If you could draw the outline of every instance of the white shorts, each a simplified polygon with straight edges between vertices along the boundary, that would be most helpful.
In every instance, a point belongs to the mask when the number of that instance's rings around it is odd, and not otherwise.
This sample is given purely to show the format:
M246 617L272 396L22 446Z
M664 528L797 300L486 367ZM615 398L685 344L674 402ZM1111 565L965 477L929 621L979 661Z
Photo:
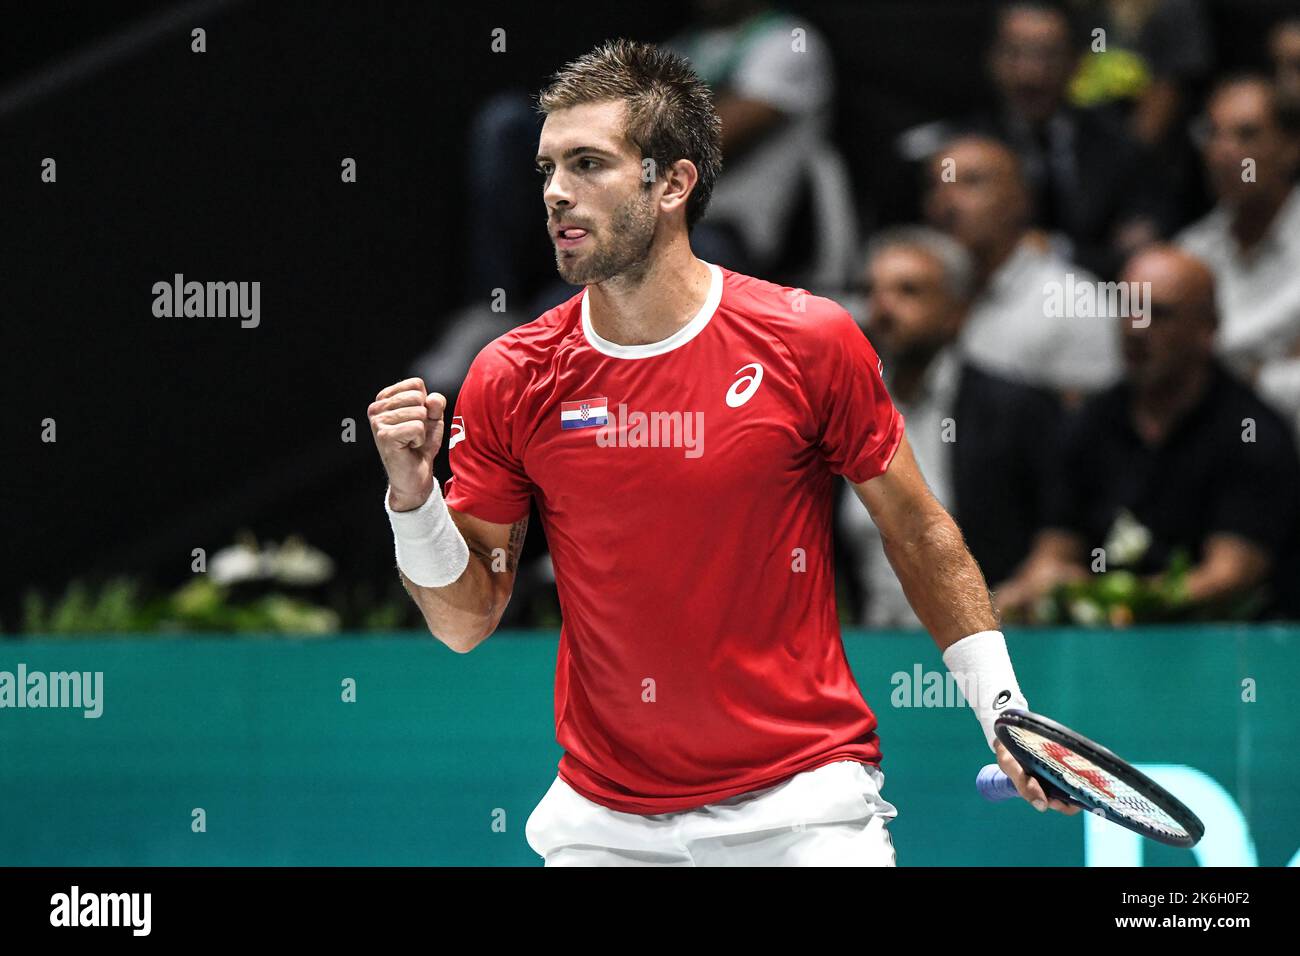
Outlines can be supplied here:
M526 839L548 866L895 866L895 853L887 825L897 814L896 808L879 795L885 779L879 768L849 759L797 774L782 783L690 810L652 815L617 812L586 799L557 777L526 823Z

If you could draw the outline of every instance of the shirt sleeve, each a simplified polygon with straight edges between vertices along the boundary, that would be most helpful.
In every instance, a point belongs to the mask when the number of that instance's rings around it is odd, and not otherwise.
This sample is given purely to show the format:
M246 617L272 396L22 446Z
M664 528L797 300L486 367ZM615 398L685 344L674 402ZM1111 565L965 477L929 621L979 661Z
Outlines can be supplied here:
M885 473L904 435L903 417L890 398L883 381L881 361L866 337L846 310L825 299L831 308L808 312L806 333L797 346L807 401L815 418L820 452L834 474L840 475L857 484Z
M533 486L512 446L512 425L515 415L508 396L513 393L509 368L496 353L495 343L482 350L472 363L455 403L454 414L446 432L452 476L443 490L448 507L488 522L510 525L528 515Z

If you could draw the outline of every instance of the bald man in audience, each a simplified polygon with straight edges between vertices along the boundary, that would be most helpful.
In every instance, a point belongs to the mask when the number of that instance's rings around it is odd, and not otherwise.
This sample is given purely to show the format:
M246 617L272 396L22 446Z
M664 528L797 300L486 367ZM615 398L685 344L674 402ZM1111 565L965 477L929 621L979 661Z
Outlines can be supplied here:
M931 224L954 237L970 252L976 267L975 295L960 340L964 355L985 370L1016 381L1054 391L1071 400L1111 384L1120 375L1118 343L1110 316L1051 314L1050 289L1096 283L1094 275L1057 256L1039 234L1030 231L1031 200L1018 157L1008 145L984 135L970 135L950 141L932 160L925 212Z
M1041 533L1029 558L1010 581L995 589L998 608L1009 617L1031 617L1035 602L1062 581L1086 577L1101 557L1112 571L1123 556L1120 537L1147 543L1125 562L1130 570L1149 576L1167 570L1175 554L1183 550L1193 564L1185 581L1185 611L1210 616L1296 616L1295 582L1300 579L1300 463L1287 423L1217 361L1214 350L1217 316L1213 275L1204 263L1181 249L1155 245L1131 258L1123 277L1128 282L1150 282L1149 323L1119 319L1125 369L1124 381L1087 402L1068 430L1049 512L1049 529Z
M869 246L864 271L870 291L865 331L882 359L885 385L905 420L908 439L934 496L957 518L968 547L990 582L1002 579L1024 560L1043 522L1053 468L1052 455L1060 424L1060 405L1051 394L982 371L963 359L955 343L963 324L974 272L970 254L954 239L927 227L898 227L875 236ZM864 509L851 507L851 486L845 482L837 525L864 597L863 627L918 629L922 627L888 561L881 533Z

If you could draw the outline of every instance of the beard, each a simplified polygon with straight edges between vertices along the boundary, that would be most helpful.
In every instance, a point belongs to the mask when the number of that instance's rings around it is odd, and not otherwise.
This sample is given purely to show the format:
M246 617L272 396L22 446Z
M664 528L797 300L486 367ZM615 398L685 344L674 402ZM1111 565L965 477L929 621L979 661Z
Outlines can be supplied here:
M589 247L574 254L556 248L556 264L560 277L572 285L585 285L598 283L634 269L648 260L657 224L657 216L647 191L643 191L615 210L605 232L607 239L603 242L594 239L597 234L589 233Z
M897 326L892 322L884 321L874 316L868 323L865 331L878 355L884 362L896 370L902 368L925 368L950 340L950 337L933 332L912 332L908 335L900 335Z

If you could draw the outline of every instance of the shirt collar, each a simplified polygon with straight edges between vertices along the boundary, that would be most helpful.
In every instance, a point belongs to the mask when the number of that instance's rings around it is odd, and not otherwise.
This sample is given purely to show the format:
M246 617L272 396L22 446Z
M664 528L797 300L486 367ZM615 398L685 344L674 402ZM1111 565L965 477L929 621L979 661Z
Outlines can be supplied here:
M581 323L585 338L592 348L604 355L616 358L637 359L665 354L689 342L705 328L718 308L723 293L723 277L719 266L706 262L711 274L711 284L703 304L695 316L686 324L664 339L652 343L633 345L618 344L604 339L596 333L590 319L588 289L584 288L581 299Z
M1232 214L1226 207L1218 207L1210 214L1216 217L1215 224L1221 235L1221 240L1231 252L1232 258L1251 261L1267 251L1284 251L1289 243L1300 246L1300 187L1293 187L1276 212L1263 235L1248 252L1242 248L1232 230Z
M985 294L998 297L1019 291L1027 272L1032 269L1041 254L1031 244L1027 238L1019 242L1012 253L995 271L990 278Z

